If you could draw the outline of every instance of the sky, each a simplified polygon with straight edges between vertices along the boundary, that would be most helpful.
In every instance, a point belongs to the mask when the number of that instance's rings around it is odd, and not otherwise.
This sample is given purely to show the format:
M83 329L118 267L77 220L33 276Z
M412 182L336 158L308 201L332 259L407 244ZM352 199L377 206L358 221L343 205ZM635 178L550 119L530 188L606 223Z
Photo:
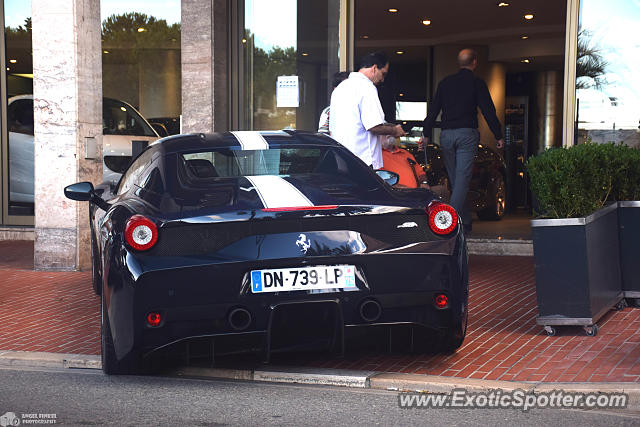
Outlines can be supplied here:
M256 46L268 50L275 46L283 47L297 47L297 0L245 0L245 27L255 35Z
M169 25L180 22L181 18L181 4L180 0L101 0L101 21L114 14L120 14L128 12L138 12L153 16L159 19L165 19ZM5 16L5 26L15 27L23 25L25 18L31 16L31 0L4 0Z
M583 116L589 115L596 117L601 116L606 121L617 121L617 127L636 128L640 117L640 79L638 75L640 68L640 33L636 30L640 22L640 0L581 0L581 28L588 30L592 35L592 45L599 48L607 64L605 77L606 83L601 89L591 89L577 93L579 98L584 98L585 108L593 108L593 111L584 111ZM607 106L607 97L614 97L618 99L618 106L614 109L610 108L589 107L585 102L597 101L599 96ZM610 114L611 118L607 120L606 116Z

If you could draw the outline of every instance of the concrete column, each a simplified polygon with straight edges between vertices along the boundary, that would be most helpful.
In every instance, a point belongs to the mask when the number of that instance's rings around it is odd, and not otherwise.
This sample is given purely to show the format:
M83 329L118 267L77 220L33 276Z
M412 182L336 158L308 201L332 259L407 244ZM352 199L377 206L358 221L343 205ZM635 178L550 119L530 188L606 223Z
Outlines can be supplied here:
M32 0L33 41L35 176L35 241L34 264L38 270L69 270L90 268L90 238L88 222L88 203L71 201L64 197L63 186L80 181L90 181L96 184L102 181L102 94L100 0Z
M229 56L228 48L229 34L227 0L181 0L181 20L183 24L181 32L182 89L182 132L207 132L228 130L229 126L228 74Z

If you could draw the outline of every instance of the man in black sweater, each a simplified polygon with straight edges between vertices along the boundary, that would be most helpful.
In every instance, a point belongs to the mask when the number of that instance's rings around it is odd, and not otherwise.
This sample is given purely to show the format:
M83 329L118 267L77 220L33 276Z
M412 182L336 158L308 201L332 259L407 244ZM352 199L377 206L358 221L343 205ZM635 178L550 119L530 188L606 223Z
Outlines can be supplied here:
M497 147L502 148L504 144L500 123L496 115L496 111L486 84L483 80L475 76L473 72L477 65L477 53L470 49L462 49L457 56L460 69L457 73L444 78L439 84L425 119L423 129L424 140L427 144L436 119L442 109L440 144L452 190L450 202L459 214L466 234L470 233L472 220L469 208L466 204L466 199L473 168L474 159L477 152L480 136L478 130L477 107L479 107L497 141Z

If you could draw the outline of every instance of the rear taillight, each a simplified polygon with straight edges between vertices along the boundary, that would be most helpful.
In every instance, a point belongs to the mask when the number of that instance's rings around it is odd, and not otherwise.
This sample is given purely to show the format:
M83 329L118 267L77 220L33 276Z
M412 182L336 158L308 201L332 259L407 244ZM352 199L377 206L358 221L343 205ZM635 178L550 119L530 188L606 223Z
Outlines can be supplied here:
M158 231L156 225L149 219L141 215L135 215L130 217L125 226L125 238L127 243L134 249L141 251L147 250L154 246L158 237Z
M454 208L444 203L438 202L432 202L427 208L429 226L434 233L441 235L445 235L454 231L458 224L458 216Z
M438 294L434 296L434 303L437 308L442 309L443 309L448 307L448 298L446 294Z

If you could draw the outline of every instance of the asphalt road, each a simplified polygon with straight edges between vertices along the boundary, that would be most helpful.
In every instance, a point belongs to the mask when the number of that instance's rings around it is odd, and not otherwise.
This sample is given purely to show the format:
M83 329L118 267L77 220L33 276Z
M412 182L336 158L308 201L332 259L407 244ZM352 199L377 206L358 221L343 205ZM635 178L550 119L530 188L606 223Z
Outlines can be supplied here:
M463 409L399 409L396 393L378 390L194 379L159 377L104 376L100 371L82 370L8 369L0 368L0 415L10 412L21 414L55 414L57 424L76 425L187 425L191 426L212 425L408 425L428 424L445 425L608 425L640 425L640 415L622 411L605 412L551 409L535 409L526 413L513 409ZM23 420L22 425L29 425Z

